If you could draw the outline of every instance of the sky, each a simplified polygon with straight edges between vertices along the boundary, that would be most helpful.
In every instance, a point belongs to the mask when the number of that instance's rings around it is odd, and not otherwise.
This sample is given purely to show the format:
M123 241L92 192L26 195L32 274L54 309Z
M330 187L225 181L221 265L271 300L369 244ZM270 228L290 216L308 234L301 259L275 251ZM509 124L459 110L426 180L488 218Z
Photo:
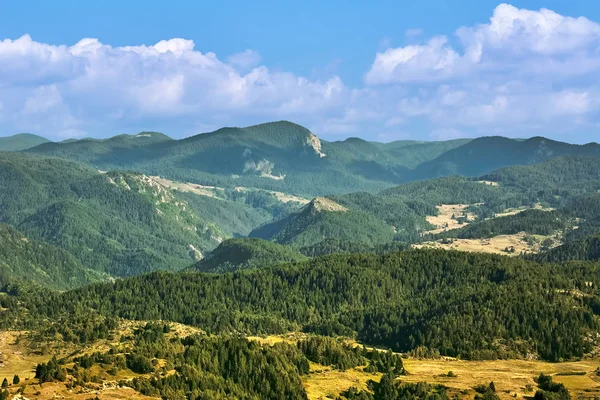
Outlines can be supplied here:
M495 135L514 137L544 136L577 144L600 140L600 2L551 0L504 3L485 0L357 1L185 1L131 0L92 2L57 0L1 0L0 5L0 137L28 131L55 140L90 136L105 137L148 130L161 131L177 139L226 126L244 126L275 120L287 120L299 123L326 140L342 140L350 136L385 142L404 139L435 140Z

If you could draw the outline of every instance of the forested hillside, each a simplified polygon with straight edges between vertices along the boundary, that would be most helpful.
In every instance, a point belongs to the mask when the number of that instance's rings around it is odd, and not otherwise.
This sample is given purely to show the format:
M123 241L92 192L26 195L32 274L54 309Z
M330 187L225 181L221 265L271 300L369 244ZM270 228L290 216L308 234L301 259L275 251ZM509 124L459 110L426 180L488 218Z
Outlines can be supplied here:
M0 153L0 222L13 226L30 239L52 248L62 249L79 267L71 271L75 274L68 282L65 277L51 274L46 278L48 286L64 286L67 282L76 285L89 281L83 268L114 276L128 276L159 269L174 270L184 268L201 259L206 252L213 249L224 239L238 233L246 233L255 226L284 211L286 206L269 193L246 194L230 200L173 191L153 178L129 172L117 172L101 173L84 165L63 160L16 153ZM18 252L17 248L6 251ZM42 281L32 276L32 280Z
M205 258L190 269L202 272L228 272L247 269L263 267L275 264L297 261L304 261L308 258L288 247L259 239L249 238L243 238L239 239L230 239L223 242Z
M409 183L384 190L377 195L363 192L329 196L316 199L302 210L254 230L250 235L298 247L314 246L321 242L332 239L372 246L395 242L416 243L425 240L444 238L488 238L499 235L508 235L523 232L540 235L553 235L559 231L564 240L571 240L598 231L600 210L600 198L596 195L600 187L600 157L567 157L556 158L540 164L507 168L479 178L448 177ZM444 204L462 204L466 206L465 212L473 215L470 220L462 215L454 215L455 220L464 220L470 224L451 230L433 235L428 232L434 228L427 218L439 214L438 206ZM523 212L497 218L498 214L511 209L518 209ZM556 207L558 211L548 212ZM571 230L575 225L580 229Z
M320 139L306 128L286 121L281 121L241 128L225 128L176 141L156 132L143 132L137 135L123 135L103 140L86 139L64 143L47 143L28 150L40 154L76 160L103 170L125 169L181 181L228 188L239 186L267 189L311 197L362 191L375 192L406 182L452 175L479 176L507 166L532 164L567 155L600 156L600 145L577 146L541 138L534 138L524 141L496 137L440 142L425 142L403 141L388 143L378 143L352 138L337 142L328 142Z
M585 283L600 281L599 263L541 264L501 256L429 250L413 250L408 252L383 255L334 255L285 266L268 267L230 274L166 273L162 272L118 281L113 284L97 284L62 294L48 293L23 299L20 306L12 305L3 315L4 325L14 326L14 313L19 313L20 307L26 307L33 318L47 317L56 320L69 316L101 314L131 319L177 321L201 327L208 332L273 333L302 330L328 335L354 336L363 343L390 347L398 351L410 351L421 346L438 351L442 354L470 359L518 357L531 353L552 361L582 356L594 347L586 338L597 329L598 295L595 287ZM574 297L572 290L587 295Z
M99 281L106 278L105 274L85 268L75 257L66 251L40 241L29 239L11 227L0 223L0 272L3 276L4 281L11 280L35 283L57 289L64 289L81 286L95 281Z

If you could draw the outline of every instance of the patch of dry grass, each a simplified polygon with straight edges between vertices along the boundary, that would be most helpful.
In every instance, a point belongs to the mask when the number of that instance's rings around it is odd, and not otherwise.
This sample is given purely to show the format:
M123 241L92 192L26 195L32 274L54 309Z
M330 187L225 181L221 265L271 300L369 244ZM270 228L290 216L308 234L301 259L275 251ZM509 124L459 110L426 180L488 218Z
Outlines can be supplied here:
M459 224L457 220L452 218L453 214L456 217L462 216L469 205L465 204L458 204L454 205L446 205L436 206L438 210L438 216L427 216L426 219L429 223L435 226L436 228L432 230L424 232L426 234L436 234L466 226L468 223ZM475 218L474 214L468 213L468 220L471 221Z
M552 236L533 235L529 235L524 232L511 235L500 235L492 238L480 239L452 239L453 243L442 243L442 240L436 241L425 242L418 244L412 246L415 248L437 248L442 249L475 252L498 254L517 256L522 252L533 253L539 252L540 248L539 244L545 239ZM536 244L530 244L524 240L526 236L531 236L535 238L537 242ZM515 252L509 253L503 251L508 247L514 247Z

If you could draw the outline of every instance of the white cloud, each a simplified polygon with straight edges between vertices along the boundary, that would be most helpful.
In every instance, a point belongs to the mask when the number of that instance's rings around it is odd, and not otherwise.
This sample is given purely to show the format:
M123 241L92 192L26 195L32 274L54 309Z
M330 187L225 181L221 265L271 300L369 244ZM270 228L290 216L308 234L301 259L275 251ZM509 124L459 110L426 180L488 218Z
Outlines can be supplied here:
M473 134L501 134L521 136L536 134L560 134L586 125L592 127L600 117L599 90L596 82L600 73L600 24L582 17L576 18L564 16L547 9L535 10L520 9L507 4L500 4L494 11L488 23L458 28L452 41L445 36L432 37L423 43L388 49L377 54L369 70L365 75L365 83L375 89L395 85L402 85L405 95L395 100L399 116L405 118L426 118L435 137L446 130L447 125L456 126L458 131L467 130Z
M600 45L600 24L582 17L578 18L566 17L546 9L535 11L517 8L507 4L500 4L494 11L489 23L470 27L460 27L455 34L462 47L457 49L450 45L446 36L434 37L422 45L412 45L396 48L388 48L384 53L378 53L370 69L365 76L365 81L370 84L430 82L451 79L472 79L474 74L484 74L488 76L496 74L511 73L523 76L544 73L561 77L585 74L598 70L600 60L597 49Z
M589 19L564 16L549 10L525 10L501 3L492 13L488 22L456 29L454 33L428 37L418 28L399 38L385 38L364 75L364 84L349 88L337 74L340 63L334 60L331 67L316 69L307 77L262 65L260 55L251 49L223 58L214 53L198 51L193 41L179 38L163 40L153 45L135 45L115 47L87 37L72 45L39 43L27 35L17 39L0 39L0 89L1 135L25 131L56 137L90 135L104 136L141 129L161 130L174 135L188 135L221 126L244 125L272 120L287 119L303 124L325 138L338 139L342 136L360 136L368 139L404 137L410 132L413 138L442 138L497 134L511 136L552 135L567 137L574 132L594 132L600 124L600 24ZM406 40L404 47L391 47L398 40Z
M238 53L232 55L227 58L227 62L232 65L243 71L247 71L247 70L256 66L260 63L261 57L256 51L249 49L245 50L245 51Z
M165 125L176 118L185 118L189 125L217 125L209 120L221 118L228 125L247 115L264 120L306 115L323 115L333 106L339 107L338 103L346 89L340 78L334 75L322 81L311 80L286 72L272 71L264 66L254 67L261 59L252 49L230 57L228 62L222 61L213 53L202 53L196 50L193 41L181 39L162 40L154 45L113 47L92 38L86 38L71 46L39 43L27 35L15 40L6 39L0 42L0 99L12 113L12 127L50 135L73 134L73 130L97 132L102 125L112 127L111 122L118 120L126 126L151 121L162 120ZM64 117L61 121L49 112L51 108L55 115L59 109Z

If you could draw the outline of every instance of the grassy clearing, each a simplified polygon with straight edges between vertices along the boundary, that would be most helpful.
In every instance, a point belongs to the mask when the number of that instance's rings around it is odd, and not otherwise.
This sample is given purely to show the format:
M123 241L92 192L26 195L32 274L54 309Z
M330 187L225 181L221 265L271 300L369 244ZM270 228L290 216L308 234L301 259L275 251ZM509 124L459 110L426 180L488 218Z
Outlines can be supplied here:
M541 373L553 375L553 380L564 384L575 398L582 396L587 396L591 397L600 396L600 379L594 371L600 366L600 360L587 360L575 362L555 363L549 363L538 361L510 360L486 361L434 360L426 360L406 359L404 365L410 374L400 379L405 382L420 382L424 381L436 384L442 384L458 391L469 390L478 384L487 384L492 380L495 384L496 389L501 398L513 398L514 393L519 398L534 395L536 385L533 378ZM446 376L450 370L457 376L451 378ZM528 390L529 384L533 391Z
M424 233L428 234L436 234L466 226L468 223L459 224L457 220L452 218L452 216L458 217L464 214L469 205L465 204L457 204L455 205L445 205L437 206L438 212L438 216L427 216L426 218L428 222L437 228ZM472 220L475 218L474 214L468 213L468 220Z
M307 393L309 400L315 400L336 398L342 392L352 387L356 387L367 391L367 382L370 380L379 381L382 374L378 373L376 374L363 372L362 368L353 368L346 371L339 371L323 366L317 364L311 363L311 374L302 378L303 385Z
M532 207L526 207L512 208L508 209L501 213L496 214L495 217L496 218L500 217L504 217L518 214L524 211L532 209L544 211L553 211L556 209L548 207L544 207L540 204L539 203Z
M453 239L453 243L442 243L442 241L435 241L425 242L412 246L415 248L436 248L450 250L477 252L517 256L522 252L531 253L536 253L540 251L540 243L553 236L529 235L524 232L511 235L500 235L492 238L480 239ZM525 239L526 236L531 236L536 239L536 243L530 244ZM510 253L504 252L507 247L514 247L515 252Z

